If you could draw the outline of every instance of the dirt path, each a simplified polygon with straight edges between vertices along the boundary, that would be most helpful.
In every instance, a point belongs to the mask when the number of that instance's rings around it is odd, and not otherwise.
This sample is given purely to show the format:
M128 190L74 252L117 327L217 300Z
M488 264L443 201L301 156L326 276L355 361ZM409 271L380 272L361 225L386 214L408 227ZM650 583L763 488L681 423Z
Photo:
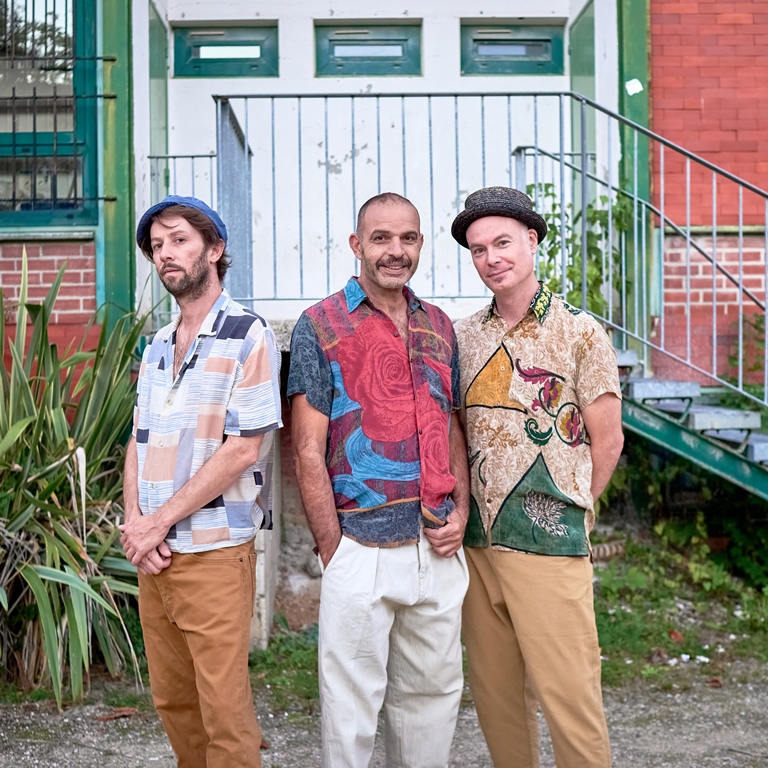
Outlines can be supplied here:
M616 768L707 768L714 766L753 768L768 766L768 665L736 661L728 671L728 681L720 690L707 687L704 679L692 669L688 689L677 693L660 691L654 683L646 682L604 692ZM115 710L100 703L70 708L60 715L50 702L0 706L0 765L15 768L38 766L65 768L143 768L153 765L171 767L176 763L155 714L144 714L103 722L96 719ZM268 750L263 752L264 768L306 768L319 765L319 729L317 716L287 716L281 712L268 713L265 701L258 706ZM452 751L451 768L492 768L473 707L462 708ZM547 733L542 734L542 768L555 768ZM383 768L385 759L379 743L371 767Z

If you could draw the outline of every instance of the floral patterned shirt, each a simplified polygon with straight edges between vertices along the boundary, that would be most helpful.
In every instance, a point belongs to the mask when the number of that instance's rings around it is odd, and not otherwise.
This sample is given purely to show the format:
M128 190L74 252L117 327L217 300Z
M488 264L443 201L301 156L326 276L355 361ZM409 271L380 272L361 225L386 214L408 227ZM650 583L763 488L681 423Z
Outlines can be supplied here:
M450 469L448 433L451 413L460 406L458 351L452 323L440 309L421 300L405 287L409 332L407 348L391 319L372 305L356 278L351 278L344 289L305 311L300 318L292 335L288 396L303 392L311 405L330 418L326 459L343 534L365 545L390 547L419 541L421 524L440 528L454 507L450 494L456 482Z
M524 318L511 329L496 311L495 303L456 324L471 475L470 513L464 542L465 546L512 550L549 555L585 556L589 553L588 535L595 521L591 488L592 465L589 441L582 419L581 410L606 391L621 397L615 351L604 329L589 315L568 305L542 284Z

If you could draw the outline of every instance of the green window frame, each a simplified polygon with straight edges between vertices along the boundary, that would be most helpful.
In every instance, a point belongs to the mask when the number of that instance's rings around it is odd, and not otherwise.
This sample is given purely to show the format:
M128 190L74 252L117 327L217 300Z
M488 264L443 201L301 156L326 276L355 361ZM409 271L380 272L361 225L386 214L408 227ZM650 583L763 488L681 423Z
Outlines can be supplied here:
M96 0L77 0L73 5L70 27L57 33L61 38L71 40L66 52L51 53L49 61L32 52L33 61L40 61L42 70L71 71L72 93L33 96L23 95L4 95L0 101L5 111L13 115L9 121L12 130L0 131L0 173L11 178L12 197L0 199L0 227L42 227L97 224L98 218L98 108ZM71 115L72 130L16 130L16 116L30 115L34 126L37 114L43 114L47 110L52 114ZM17 191L17 182L25 176L31 177L31 197L24 200ZM15 53L3 59L13 61ZM71 190L62 189L66 182Z
M564 74L564 26L553 26L461 23L461 75L499 75Z
M398 25L356 24L345 26L315 25L316 76L321 77L358 76L418 76L422 74L421 59L421 24Z
M278 25L265 26L233 27L175 27L173 31L174 37L174 77L279 77Z

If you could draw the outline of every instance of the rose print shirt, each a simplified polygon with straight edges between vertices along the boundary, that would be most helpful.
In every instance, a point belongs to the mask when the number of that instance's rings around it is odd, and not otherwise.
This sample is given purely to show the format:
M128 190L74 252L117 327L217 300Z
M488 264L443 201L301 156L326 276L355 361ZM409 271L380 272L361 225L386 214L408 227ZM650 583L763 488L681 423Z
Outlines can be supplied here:
M448 435L451 413L460 406L457 341L450 320L440 309L417 298L407 287L403 289L408 305L409 337L407 347L390 318L372 305L356 278L351 278L344 289L305 311L300 318L292 335L288 395L305 394L310 405L330 418L326 458L342 533L364 545L393 547L418 541L421 525L440 527L454 507L450 495L456 481L451 473Z
M589 441L581 410L607 391L621 397L615 350L603 328L588 314L569 306L542 284L524 318L512 329L496 311L495 303L456 324L471 476L470 512L463 545L542 554L570 556L588 555L588 535L595 521L591 491L592 464Z

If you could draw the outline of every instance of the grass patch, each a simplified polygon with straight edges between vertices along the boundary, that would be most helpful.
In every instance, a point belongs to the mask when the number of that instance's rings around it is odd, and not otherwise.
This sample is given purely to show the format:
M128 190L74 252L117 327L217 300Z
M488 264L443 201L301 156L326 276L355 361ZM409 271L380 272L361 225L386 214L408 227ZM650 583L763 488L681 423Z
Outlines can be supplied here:
M107 692L103 697L103 701L105 705L116 708L133 708L141 712L149 713L155 711L150 692L140 693L116 689Z
M680 552L662 536L642 543L627 542L625 556L609 562L605 568L594 569L599 581L595 602L596 619L603 661L603 683L612 687L638 678L652 681L664 689L684 684L679 677L683 672L710 677L727 675L727 662L737 658L752 658L768 662L768 600L765 595L746 587L706 556L707 552L695 547Z
M253 690L268 692L271 706L275 711L310 713L315 712L319 699L319 687L317 669L317 647L318 633L316 624L299 632L290 631L284 617L278 615L276 622L278 629L273 634L267 649L253 651L249 658Z

